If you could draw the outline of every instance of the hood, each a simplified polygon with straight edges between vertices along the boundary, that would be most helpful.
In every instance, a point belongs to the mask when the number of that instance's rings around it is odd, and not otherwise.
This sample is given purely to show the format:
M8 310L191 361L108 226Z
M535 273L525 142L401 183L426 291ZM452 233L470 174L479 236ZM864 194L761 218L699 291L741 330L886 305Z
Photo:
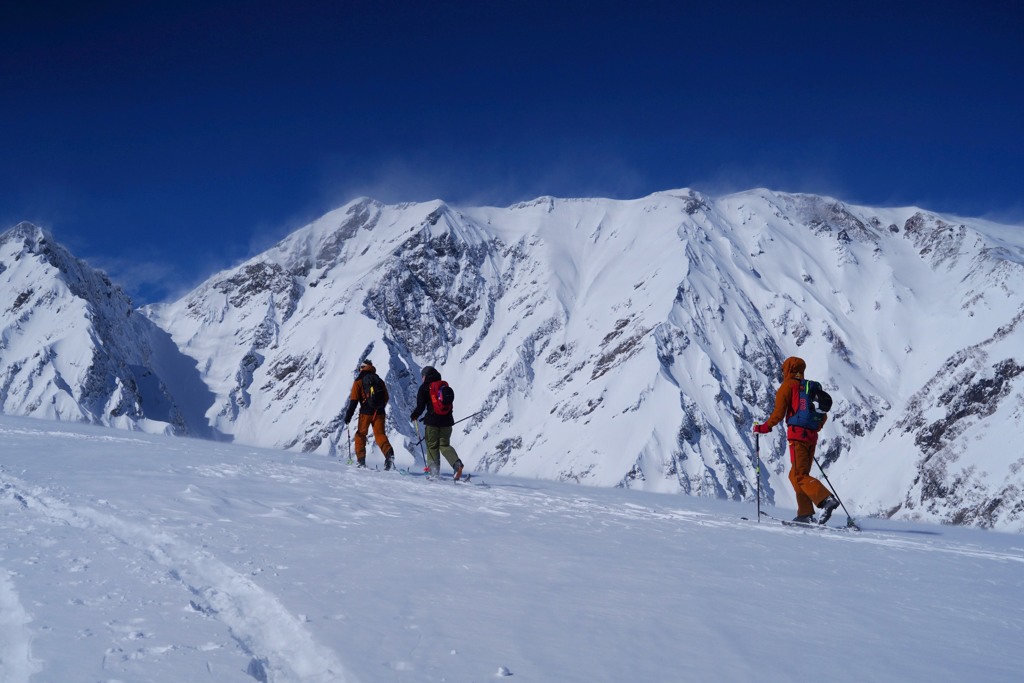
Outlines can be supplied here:
M789 357L782 363L782 369L783 379L802 379L806 368L806 362L802 359L798 357Z
M428 384L442 379L441 375L433 366L428 366L423 368L422 375L424 383Z

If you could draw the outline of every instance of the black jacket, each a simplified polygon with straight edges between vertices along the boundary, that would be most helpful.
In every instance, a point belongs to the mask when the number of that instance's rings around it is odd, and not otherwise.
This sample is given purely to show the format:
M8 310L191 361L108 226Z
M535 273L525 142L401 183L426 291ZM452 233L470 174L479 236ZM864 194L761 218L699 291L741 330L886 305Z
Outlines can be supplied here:
M421 413L426 412L424 420L424 425L439 427L454 426L454 418L452 413L445 415L438 415L434 412L432 403L429 392L429 386L431 383L442 379L440 373L433 369L429 369L424 377L424 381L418 389L417 398L417 404L410 417L413 421L417 420Z

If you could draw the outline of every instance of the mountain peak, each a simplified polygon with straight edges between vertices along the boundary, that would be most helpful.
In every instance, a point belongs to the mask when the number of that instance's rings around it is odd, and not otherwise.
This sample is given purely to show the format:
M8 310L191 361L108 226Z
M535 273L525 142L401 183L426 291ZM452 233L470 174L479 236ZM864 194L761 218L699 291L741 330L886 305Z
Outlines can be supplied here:
M0 235L0 244L17 241L21 241L28 247L33 248L46 241L53 241L48 232L42 228L28 221L22 221L16 225Z
M51 419L92 422L135 429L209 435L211 431L191 409L176 405L171 387L189 387L191 396L202 400L204 389L198 389L198 373L171 343L168 336L144 316L136 315L129 297L102 272L81 261L39 227L24 221L0 236L0 272L5 280L0 292L0 375L5 379L0 394L0 412L29 415Z

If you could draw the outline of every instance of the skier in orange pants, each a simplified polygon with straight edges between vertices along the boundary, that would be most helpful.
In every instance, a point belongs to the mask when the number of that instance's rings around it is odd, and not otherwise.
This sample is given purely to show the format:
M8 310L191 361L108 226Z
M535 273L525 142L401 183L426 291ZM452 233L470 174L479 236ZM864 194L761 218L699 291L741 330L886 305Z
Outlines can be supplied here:
M368 430L372 429L374 439L385 458L385 471L394 468L394 451L385 433L385 408L389 400L388 392L385 384L376 373L376 369L370 360L365 359L351 388L349 403L344 418L345 425L349 424L358 407L359 415L354 443L358 466L366 467L366 449Z
M764 423L754 425L754 433L768 434L773 427L785 418L787 422L787 438L789 445L791 464L789 478L796 494L797 516L794 521L807 523L814 521L814 505L822 510L821 524L826 522L840 503L822 483L810 474L818 436L817 430L789 423L800 410L800 386L804 379L805 361L797 357L788 357L782 365L783 381L776 394L774 410Z

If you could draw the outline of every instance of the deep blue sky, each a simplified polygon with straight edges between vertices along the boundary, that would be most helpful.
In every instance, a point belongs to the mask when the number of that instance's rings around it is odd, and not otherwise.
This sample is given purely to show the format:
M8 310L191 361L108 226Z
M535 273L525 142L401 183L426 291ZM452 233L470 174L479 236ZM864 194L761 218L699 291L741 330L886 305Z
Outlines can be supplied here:
M441 198L453 203L504 205L541 195L631 198L662 190L692 186L715 194L758 187L829 194L848 201L876 205L915 204L939 211L1024 224L1024 3L1013 1L851 2L584 2L475 0L471 2L51 2L13 2L0 4L0 230L30 219L126 287L139 304L165 299L260 250L324 212L362 194L391 202Z

